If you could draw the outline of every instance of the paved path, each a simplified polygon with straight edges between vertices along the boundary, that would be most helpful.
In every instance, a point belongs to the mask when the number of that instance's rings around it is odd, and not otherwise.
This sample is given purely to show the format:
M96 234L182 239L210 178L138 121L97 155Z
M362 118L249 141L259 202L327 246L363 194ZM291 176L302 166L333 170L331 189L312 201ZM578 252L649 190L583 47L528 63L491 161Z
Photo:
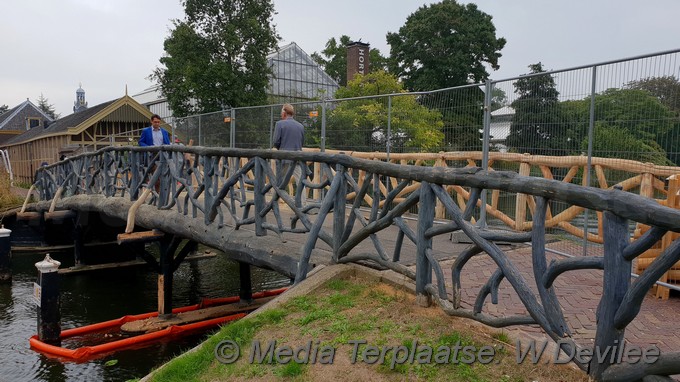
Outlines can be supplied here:
M595 314L601 295L603 270L578 270L562 274L555 282L555 290L575 340L581 344L593 343L596 331ZM649 292L643 303L641 311L634 321L627 327L626 338L628 342L642 347L656 345L664 352L671 351L680 351L680 325L677 318L680 313L680 293L672 291L669 300L658 300ZM495 263L487 256L482 254L471 259L463 270L461 284L463 288L462 293L463 307L472 308L479 288L496 269ZM508 282L504 280L499 291L498 305L492 305L489 297L485 303L484 311L493 315L528 314L519 298ZM536 292L531 263L531 249L526 247L506 252ZM534 338L548 338L537 324L508 328L519 340L530 336ZM548 244L550 248L565 252L570 249L565 241ZM446 273L453 261L447 261L444 266L447 285L451 285L450 271ZM558 255L548 254L548 263L554 258L564 258Z

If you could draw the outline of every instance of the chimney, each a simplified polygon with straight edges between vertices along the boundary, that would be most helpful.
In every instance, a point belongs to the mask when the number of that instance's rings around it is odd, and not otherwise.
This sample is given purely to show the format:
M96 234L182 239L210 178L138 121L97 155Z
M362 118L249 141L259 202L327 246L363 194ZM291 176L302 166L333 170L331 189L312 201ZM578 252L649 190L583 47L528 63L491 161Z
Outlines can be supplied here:
M354 78L356 74L367 74L369 71L369 44L360 42L350 42L347 47L347 80L348 84Z

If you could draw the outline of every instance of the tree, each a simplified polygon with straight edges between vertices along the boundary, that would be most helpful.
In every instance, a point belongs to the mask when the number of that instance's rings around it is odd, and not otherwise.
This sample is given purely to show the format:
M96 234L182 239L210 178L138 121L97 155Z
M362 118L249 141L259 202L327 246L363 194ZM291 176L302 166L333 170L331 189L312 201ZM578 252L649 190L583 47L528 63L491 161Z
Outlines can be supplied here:
M660 77L651 77L636 81L632 81L628 85L629 88L647 91L675 114L676 117L680 117L680 81L674 76L664 76ZM667 154L668 159L677 165L680 165L680 121L670 130L656 141L660 143Z
M497 87L493 87L491 94L491 111L499 109L507 105L507 96L504 90Z
M347 86L347 47L352 41L348 35L343 35L337 40L333 37L326 43L325 48L321 53L314 52L311 56L316 63L341 86ZM387 59L383 57L378 49L369 49L369 72L382 70L386 70Z
M347 86L339 89L335 95L339 98L344 98L385 94L405 93L391 97L390 124L392 136L388 137L388 101L386 97L344 101L340 103L331 111L327 127L330 146L339 149L377 149L384 150L388 138L389 139L394 151L415 150L431 151L441 147L443 136L442 129L443 125L441 113L435 110L431 110L419 104L416 96L407 94L395 76L382 71L356 76Z
M678 125L677 114L656 97L645 90L626 88L622 89L609 89L595 95L593 156L628 159L659 164L668 164L678 161L680 142L676 139L669 140L669 137L677 137ZM567 130L574 141L580 144L573 153L582 153L587 151L588 147L587 131L589 126L591 97L580 100L565 101L561 105L561 113L565 121L571 121Z
M572 140L561 122L559 96L554 79L550 74L538 74L544 72L541 62L528 66L531 70L530 75L523 76L514 83L515 91L519 96L511 105L515 111L506 144L513 151L535 154L554 155L564 155L575 147L579 143Z
M678 121L677 114L670 109L657 97L645 90L631 89L608 89L595 97L595 131L597 135L599 129L605 129L629 136L629 140L635 140L638 148L634 145L625 147L617 145L616 141L610 138L594 141L594 153L598 156L623 158L659 164L671 164L665 159L666 153L664 146L666 138L672 132L677 130ZM585 146L588 142L584 142L581 146ZM583 102L590 102L589 98ZM677 148L673 151L677 153Z
M403 80L406 88L410 90L423 91L452 87L485 80L489 76L485 68L486 63L494 69L499 69L498 60L501 56L500 51L507 41L503 38L496 38L496 31L491 16L479 10L476 4L461 5L454 0L444 0L438 3L423 6L409 16L399 32L387 34L387 41L390 46L390 71Z
M165 54L159 61L165 68L156 68L150 78L157 80L173 112L177 116L214 111L226 108L259 104L265 101L270 72L266 57L275 48L279 38L272 23L273 5L271 0L182 0L186 15L185 21L173 20L174 28L164 43Z
M8 111L9 109L7 105L5 104L1 105L0 106L0 115Z
M630 82L627 87L633 89L644 90L648 92L659 99L659 101L680 116L680 81L674 76L663 76L661 77L651 77L636 81Z
M48 99L44 97L42 93L41 93L38 99L37 98L38 108L51 118L54 120L58 119L61 115L56 113L53 105L49 103Z

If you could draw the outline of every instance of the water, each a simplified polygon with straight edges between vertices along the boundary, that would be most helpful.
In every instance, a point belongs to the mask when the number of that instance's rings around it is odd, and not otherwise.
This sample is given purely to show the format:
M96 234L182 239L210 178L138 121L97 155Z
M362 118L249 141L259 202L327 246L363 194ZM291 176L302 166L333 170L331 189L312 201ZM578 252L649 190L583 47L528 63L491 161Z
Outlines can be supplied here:
M12 261L13 280L11 284L0 284L0 381L14 382L23 381L124 381L144 376L151 370L184 351L195 346L216 330L179 338L168 339L142 348L122 351L83 363L65 362L49 358L30 349L28 339L37 332L36 307L33 297L33 284L37 278L37 271L34 264L44 258L44 254L14 254ZM62 330L117 318L129 314L157 311L157 273L142 267L138 267L61 276L61 298ZM204 297L212 298L239 295L238 264L228 260L221 253L212 259L182 264L175 273L173 288L173 307L196 304ZM274 289L289 285L290 280L278 274L252 267L253 291ZM73 264L72 253L50 254L62 263L62 268ZM106 366L106 361L117 360L116 365Z

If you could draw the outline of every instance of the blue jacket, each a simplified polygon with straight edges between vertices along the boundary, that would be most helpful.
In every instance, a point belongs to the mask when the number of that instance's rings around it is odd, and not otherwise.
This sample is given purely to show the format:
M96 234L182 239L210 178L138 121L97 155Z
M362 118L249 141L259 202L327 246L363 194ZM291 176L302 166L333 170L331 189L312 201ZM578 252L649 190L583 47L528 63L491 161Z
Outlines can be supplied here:
M143 129L141 135L139 139L139 146L154 146L153 140L153 136L152 131L153 127L150 126ZM165 129L161 128L163 139L163 144L167 145L170 144L170 140L168 132Z

